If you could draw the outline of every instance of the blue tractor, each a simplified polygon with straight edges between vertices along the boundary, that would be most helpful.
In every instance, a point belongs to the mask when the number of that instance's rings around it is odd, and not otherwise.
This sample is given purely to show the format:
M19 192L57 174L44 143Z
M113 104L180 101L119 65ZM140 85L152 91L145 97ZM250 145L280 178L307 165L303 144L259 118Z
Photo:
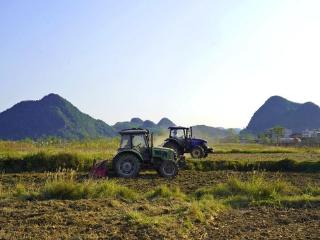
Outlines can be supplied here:
M175 150L178 155L182 155L185 153L190 153L193 158L203 158L207 157L209 153L213 153L213 149L209 147L208 148L207 141L206 141L202 139L193 138L192 133L192 127L188 128L184 127L169 127L169 136L165 141L163 145L163 147L170 148L174 150Z

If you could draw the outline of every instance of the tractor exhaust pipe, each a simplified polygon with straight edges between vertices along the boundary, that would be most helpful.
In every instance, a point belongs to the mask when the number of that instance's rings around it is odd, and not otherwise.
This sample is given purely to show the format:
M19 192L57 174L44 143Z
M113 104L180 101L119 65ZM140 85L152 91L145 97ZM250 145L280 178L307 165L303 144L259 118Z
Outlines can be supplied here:
M151 150L153 147L153 133L151 133Z

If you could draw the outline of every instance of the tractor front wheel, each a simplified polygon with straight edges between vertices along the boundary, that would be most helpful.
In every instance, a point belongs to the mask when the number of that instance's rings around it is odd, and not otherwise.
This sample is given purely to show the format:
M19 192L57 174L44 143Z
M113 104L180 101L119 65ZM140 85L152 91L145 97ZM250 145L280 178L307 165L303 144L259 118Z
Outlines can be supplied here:
M114 169L117 175L117 176L125 178L132 178L136 177L139 173L140 169L140 162L138 158L135 155L131 154L126 154L121 156L120 156L114 160Z
M201 147L197 146L198 147L194 147L191 152L191 156L194 158L198 158L197 159L204 157L205 153L204 155L204 151Z
M157 170L160 175L165 178L174 178L178 173L178 167L176 163L172 161L163 161L160 166L158 170Z

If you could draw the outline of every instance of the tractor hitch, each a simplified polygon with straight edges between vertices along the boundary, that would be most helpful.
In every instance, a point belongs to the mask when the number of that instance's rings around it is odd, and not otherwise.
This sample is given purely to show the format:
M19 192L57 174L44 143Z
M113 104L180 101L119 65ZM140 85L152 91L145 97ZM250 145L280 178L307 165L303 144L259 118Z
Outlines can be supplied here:
M206 151L207 154L214 153L214 152L213 148L207 148Z
M187 163L186 165L186 160L184 159L186 159L184 155L180 155L182 156L179 156L178 165L178 167L182 169L186 167Z
M89 177L94 178L106 178L108 176L108 172L107 161L105 160L102 161L94 162L92 167L89 173Z

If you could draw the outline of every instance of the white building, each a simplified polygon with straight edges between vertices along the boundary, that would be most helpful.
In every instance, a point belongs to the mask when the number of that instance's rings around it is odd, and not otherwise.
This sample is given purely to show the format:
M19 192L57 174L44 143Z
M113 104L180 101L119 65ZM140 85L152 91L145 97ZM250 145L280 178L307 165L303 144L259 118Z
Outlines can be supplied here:
M284 136L282 137L286 138L290 138L290 137L293 133L294 132L290 129L286 129L285 127L284 132Z
M303 131L302 132L302 137L305 138L315 138L320 137L320 129L316 129L312 130L307 129Z

